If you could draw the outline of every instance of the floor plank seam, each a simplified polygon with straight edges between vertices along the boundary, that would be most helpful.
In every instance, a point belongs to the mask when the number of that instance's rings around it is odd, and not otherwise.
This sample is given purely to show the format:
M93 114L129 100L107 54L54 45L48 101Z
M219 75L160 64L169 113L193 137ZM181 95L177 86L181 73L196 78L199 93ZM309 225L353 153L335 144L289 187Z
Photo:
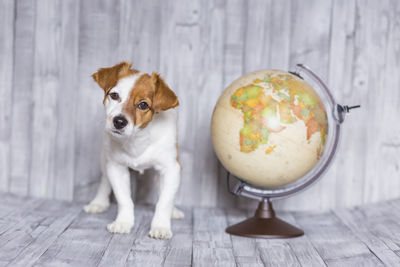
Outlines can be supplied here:
M351 232L354 237L368 248L368 250L372 253L381 261L379 258L372 250L365 241L362 240L357 233L352 230L342 219L334 210L332 213L332 214L340 221L345 228ZM370 232L369 232L370 234L380 240L380 238L374 234Z
M309 236L308 236L306 231L304 231L304 236L308 241L317 254L323 262L326 265L324 266L328 266L328 265L325 259L324 259L315 245L312 241L310 237L309 239ZM296 218L295 213L291 213L295 221L295 222L299 227L304 228L298 221Z
M368 245L368 243L362 240L362 235L370 235L370 236L375 238L381 242L384 247L382 248L387 251L391 251L396 255L396 259L400 260L400 255L396 253L392 250L390 246L385 239L373 232L367 227L366 229L367 233L360 232L356 232L352 231L361 242L368 248L370 252L378 258L384 265L389 265L384 263L387 261L392 259L386 259L386 260L377 254L373 248ZM341 220L343 224L347 226L347 223L343 220L342 220L340 215L338 211L335 211L334 214ZM364 211L359 207L355 207L354 210L357 211L364 213ZM400 227L400 224L397 223L397 220L391 220L392 222L396 224L396 226ZM379 214L385 217L385 214L382 214L379 210ZM393 207L392 203L388 203L389 206ZM384 257L387 254L383 254Z
M166 245L166 252L165 250L163 259L162 263L162 266L166 265L165 264L165 262L168 256L171 251L171 239L169 239L167 244Z
M232 235L229 234L229 240L230 240L231 248L233 257L235 262L235 266L237 266L238 267L239 265L235 251L232 238ZM225 227L228 227L229 224L228 217L227 209L223 209L224 213L225 223L226 221ZM225 229L222 230L226 233L224 234L228 234L228 233L225 232Z
M364 243L367 247L370 252L384 265L386 265L379 256L375 254L375 253L368 245Z
M61 233L57 234L54 239L47 247L44 251L35 256L36 258L37 259L33 260L32 266L36 263L45 252L49 250L49 249L69 227L74 221L77 218L81 211L76 207L75 209L73 205L71 205L67 211L72 213L70 221L67 225L61 232ZM41 232L36 238L32 239L27 246L24 247L16 257L10 261L10 265L12 263L17 263L20 261L19 257L29 249L32 244L35 244L42 234L49 230L52 226L58 222L58 220L65 219L64 217L68 217L68 215L66 215L59 218L58 218L48 225L46 229ZM40 221L44 221L47 218L42 218L44 219ZM41 222L37 225L40 226ZM75 211L73 210L76 209ZM69 213L64 213L67 214Z
M102 261L107 250L108 249L111 242L114 236L112 236L109 240L107 244L107 245L102 252L101 256L97 264L96 263L96 267L98 267Z
M76 212L75 216L74 217L71 221L60 234L56 236L56 237L53 241L44 251L44 252L39 255L38 256L36 260L32 265L33 266L35 265L38 260L39 262L40 257L46 253L59 238L68 228L69 230L69 228L80 213L81 212Z
M304 267L308 267L309 266L304 266L301 262L297 254L290 243L289 242L287 243L290 248L290 250L294 253L292 253L296 258L297 261L300 266ZM324 261L324 263L326 267L326 263ZM299 237L297 238L301 238L303 237ZM306 235L302 236L305 237L305 236Z

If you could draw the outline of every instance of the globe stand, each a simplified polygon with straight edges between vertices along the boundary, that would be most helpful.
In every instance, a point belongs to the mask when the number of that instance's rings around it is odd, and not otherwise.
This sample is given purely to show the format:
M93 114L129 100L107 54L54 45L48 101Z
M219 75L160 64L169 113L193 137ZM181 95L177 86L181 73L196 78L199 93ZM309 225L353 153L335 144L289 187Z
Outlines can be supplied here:
M271 201L268 199L260 201L257 209L254 216L239 223L231 226L226 229L226 232L233 235L249 237L258 238L289 238L301 236L305 233L300 229L276 217Z
M226 232L233 235L257 238L289 238L301 236L305 233L300 229L276 217L276 215L269 197L264 197L261 195L250 191L244 182L240 181L231 190L230 183L230 172L227 172L227 181L228 191L234 195L240 195L259 200L259 204L254 216L241 222L231 226L226 229Z

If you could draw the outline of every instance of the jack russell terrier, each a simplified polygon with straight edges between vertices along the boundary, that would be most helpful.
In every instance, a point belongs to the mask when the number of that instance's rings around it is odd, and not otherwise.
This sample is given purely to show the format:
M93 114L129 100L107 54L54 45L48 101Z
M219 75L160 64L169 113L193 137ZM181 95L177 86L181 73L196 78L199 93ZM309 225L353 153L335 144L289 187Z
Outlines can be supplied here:
M99 69L92 77L104 91L105 95L103 102L106 113L106 120L101 161L102 178L96 196L84 209L87 213L99 213L105 211L110 205L110 194L112 189L118 204L118 212L116 220L106 226L110 233L129 233L134 224L134 206L131 196L130 177L129 168L142 172L148 168L153 168L160 173L160 192L149 234L153 238L167 239L172 236L171 227L171 218L183 218L184 214L173 206L174 198L180 182L180 165L178 161L177 142L177 112L175 108L179 103L175 94L158 74L153 72L151 76L131 68L131 63L123 62L112 67Z

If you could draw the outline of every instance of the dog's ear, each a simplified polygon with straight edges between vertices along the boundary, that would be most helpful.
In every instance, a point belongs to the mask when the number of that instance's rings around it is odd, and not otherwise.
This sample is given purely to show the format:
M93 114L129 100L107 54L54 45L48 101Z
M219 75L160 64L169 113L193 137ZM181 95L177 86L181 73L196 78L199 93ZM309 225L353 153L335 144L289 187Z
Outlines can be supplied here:
M130 69L132 65L132 63L128 62L122 62L118 64L111 67L105 68L100 68L96 73L92 74L92 77L104 91L106 93L117 84L118 80L122 77L125 76L134 71Z
M155 87L155 93L153 99L153 109L156 113L160 111L165 110L172 108L173 108L179 105L179 102L177 97L175 94L168 86L160 76L158 73L153 72L151 78L151 80Z

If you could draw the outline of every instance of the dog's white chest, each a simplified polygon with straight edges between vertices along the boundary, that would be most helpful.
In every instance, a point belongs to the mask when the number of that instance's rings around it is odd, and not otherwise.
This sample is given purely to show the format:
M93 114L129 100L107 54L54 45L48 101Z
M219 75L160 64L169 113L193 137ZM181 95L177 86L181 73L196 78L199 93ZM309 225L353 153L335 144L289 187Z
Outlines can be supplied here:
M112 152L109 156L111 157L113 161L117 162L122 165L126 166L141 173L146 169L152 167L151 151L151 147L146 147L144 139L142 145L132 144L126 143L116 147L113 147Z
M144 170L149 168L152 167L152 166L151 162L149 158L142 154L142 155L134 157L130 156L131 155L126 155L124 158L125 165L132 169L137 171L141 173L143 173Z

